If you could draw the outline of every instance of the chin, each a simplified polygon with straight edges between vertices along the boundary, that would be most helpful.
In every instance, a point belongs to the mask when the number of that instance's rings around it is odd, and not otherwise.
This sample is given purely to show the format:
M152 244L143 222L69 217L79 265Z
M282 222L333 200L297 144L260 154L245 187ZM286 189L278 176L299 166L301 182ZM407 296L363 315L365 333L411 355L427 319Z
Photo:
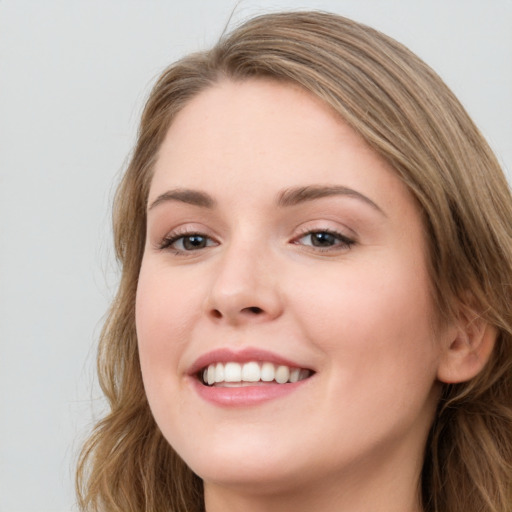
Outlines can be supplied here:
M284 463L236 460L234 461L222 461L217 465L208 465L200 464L198 470L194 472L202 479L206 486L210 484L229 488L250 493L267 494L272 494L292 492L299 484L300 476L304 477L304 473Z
M308 460L301 460L300 451L295 449L289 450L279 442L277 451L275 440L257 438L249 436L242 436L237 440L231 435L231 442L213 442L204 448L197 445L181 452L177 450L185 462L204 482L219 485L248 490L273 492L293 487L299 478L307 473Z

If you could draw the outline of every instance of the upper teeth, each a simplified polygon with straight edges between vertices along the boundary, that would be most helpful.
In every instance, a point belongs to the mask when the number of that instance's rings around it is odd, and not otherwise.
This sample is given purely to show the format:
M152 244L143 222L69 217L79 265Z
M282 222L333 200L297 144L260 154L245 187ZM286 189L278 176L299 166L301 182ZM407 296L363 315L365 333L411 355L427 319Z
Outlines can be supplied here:
M242 383L269 382L275 381L280 384L297 382L308 377L312 373L308 370L297 368L293 368L283 365L275 365L269 362L260 362L253 361L241 364L236 362L219 363L221 362L211 364L203 370L202 378L205 384L212 385L220 383Z

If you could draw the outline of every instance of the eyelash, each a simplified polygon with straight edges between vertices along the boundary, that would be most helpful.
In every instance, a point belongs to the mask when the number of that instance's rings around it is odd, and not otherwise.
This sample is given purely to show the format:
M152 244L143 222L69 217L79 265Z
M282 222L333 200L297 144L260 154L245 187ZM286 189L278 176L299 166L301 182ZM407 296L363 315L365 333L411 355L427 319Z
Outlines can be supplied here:
M303 231L299 236L293 239L292 243L298 245L303 245L309 247L316 252L325 252L350 249L356 242L352 239L332 229L309 229ZM172 233L163 238L157 248L161 250L171 250L177 255L185 255L199 250L218 245L216 241L207 235L196 231L185 231ZM299 244L299 241L308 236L314 235L327 235L333 239L334 244L323 247L313 245L313 238L311 244ZM193 249L177 248L172 246L181 240L183 241L194 237L203 238L207 245Z
M172 245L181 240L189 239L195 237L199 237L205 239L207 244L203 247L196 248L196 250L207 248L218 244L210 237L202 233L195 231L185 231L183 232L179 232L171 233L163 238L162 242L158 245L158 249L163 250L171 249L176 255L181 255L194 252L193 248L189 250L185 249L178 249ZM212 240L215 244L209 244Z
M335 230L329 229L306 229L299 236L295 238L293 243L298 244L299 241L308 236L317 235L327 235L335 239L336 244L325 247L309 245L312 249L318 252L324 252L344 250L350 249L356 242L352 239Z

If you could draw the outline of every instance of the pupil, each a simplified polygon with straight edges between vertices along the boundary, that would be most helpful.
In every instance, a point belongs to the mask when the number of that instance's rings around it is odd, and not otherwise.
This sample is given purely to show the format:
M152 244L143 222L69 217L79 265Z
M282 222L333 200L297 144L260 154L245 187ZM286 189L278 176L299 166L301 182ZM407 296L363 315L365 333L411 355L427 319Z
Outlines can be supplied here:
M201 248L205 247L205 239L203 236L197 235L187 236L183 241L183 246L184 244L185 249L194 249Z
M329 233L323 232L321 233L314 233L312 236L312 242L314 246L330 246L334 244L335 242L335 236Z

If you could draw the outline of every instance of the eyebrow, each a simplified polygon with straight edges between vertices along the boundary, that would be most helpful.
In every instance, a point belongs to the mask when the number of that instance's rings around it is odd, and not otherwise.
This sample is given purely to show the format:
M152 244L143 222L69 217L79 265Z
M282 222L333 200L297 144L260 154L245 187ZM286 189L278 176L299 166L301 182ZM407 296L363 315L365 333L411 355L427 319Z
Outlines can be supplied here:
M216 206L216 201L209 195L200 191L189 189L174 189L165 192L157 197L148 208L148 212L160 204L174 201L181 202L205 208L212 209Z
M362 201L370 206L377 211L386 216L385 212L373 201L368 197L357 191L347 187L336 185L321 186L317 185L290 188L285 190L278 195L277 204L280 207L288 207L295 206L299 204L321 198L341 195L351 197ZM216 200L208 194L199 190L187 189L173 189L165 192L158 196L151 204L148 208L148 212L161 204L167 202L181 202L204 208L211 209L215 208L217 204Z
M346 196L360 200L367 204L377 211L386 216L385 212L373 201L368 197L357 191L347 187L336 185L330 185L328 186L308 186L292 188L286 190L281 193L278 198L278 205L284 207L294 206L304 202L326 197L341 195Z

